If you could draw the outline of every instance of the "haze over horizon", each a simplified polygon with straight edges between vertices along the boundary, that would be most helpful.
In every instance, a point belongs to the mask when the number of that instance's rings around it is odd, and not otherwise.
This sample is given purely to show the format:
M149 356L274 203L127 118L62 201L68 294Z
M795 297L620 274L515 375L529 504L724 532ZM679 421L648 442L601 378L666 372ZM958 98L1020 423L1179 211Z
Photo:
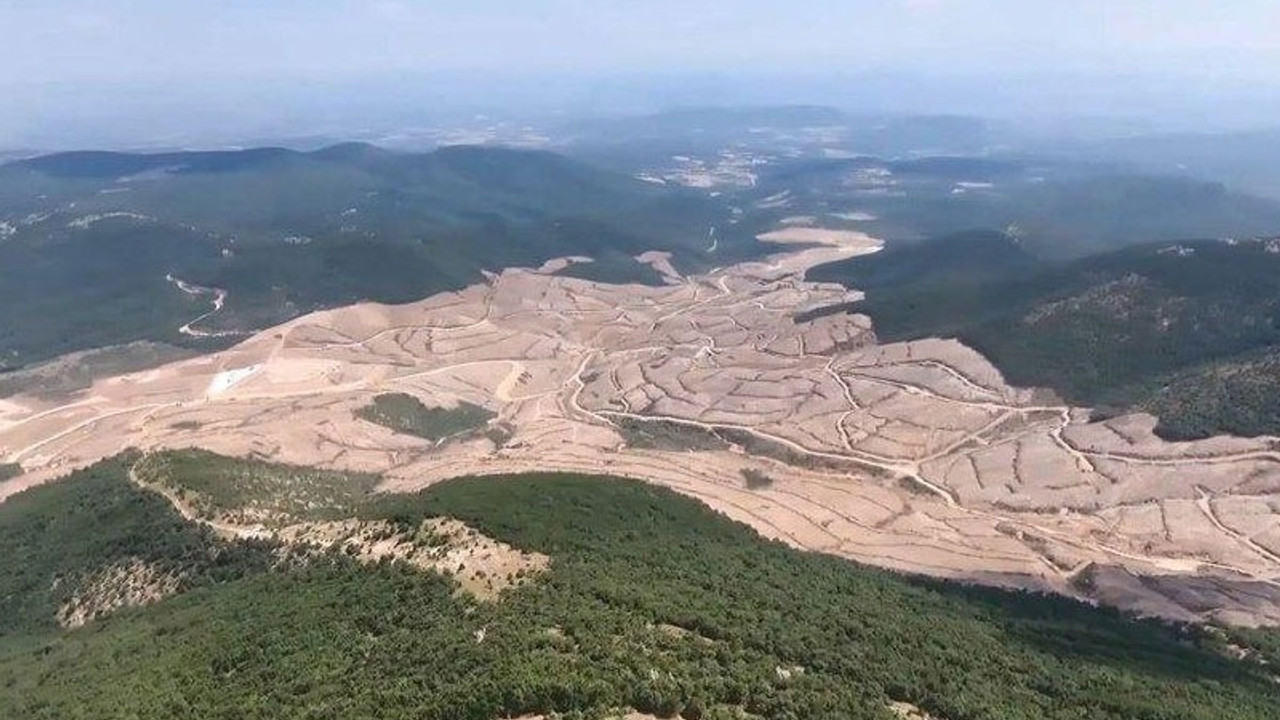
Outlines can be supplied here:
M1271 37L1278 11L1268 0L1237 0L1229 4L1187 0L1057 3L1044 0L828 0L807 3L658 1L604 6L582 0L537 0L526 3L388 0L186 3L54 0L36 5L0 8L0 24L11 29L0 85L23 100L0 125L0 148L101 142L145 143L171 126L200 129L224 126L233 137L273 132L265 117L288 116L293 129L321 132L444 118L485 111L540 115L642 112L686 105L812 103L887 112L951 112L998 117L1130 115L1170 126L1236 127L1268 124L1277 110L1274 89L1280 86L1280 46Z

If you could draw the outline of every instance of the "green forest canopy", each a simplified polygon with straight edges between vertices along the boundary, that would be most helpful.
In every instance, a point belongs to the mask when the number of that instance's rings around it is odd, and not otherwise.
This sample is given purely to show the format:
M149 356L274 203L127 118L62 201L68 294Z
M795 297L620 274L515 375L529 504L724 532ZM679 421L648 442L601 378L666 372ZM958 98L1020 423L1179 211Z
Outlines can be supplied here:
M362 517L414 525L426 516L453 516L504 542L552 556L552 570L538 582L509 591L496 603L456 595L448 579L391 563L365 567L339 555L286 565L268 563L270 546L229 543L182 521L163 500L128 483L126 456L0 503L0 576L5 624L0 643L0 714L12 718L497 718L556 711L597 716L607 709L633 708L666 717L889 718L888 701L907 701L943 719L1123 718L1144 719L1274 718L1280 699L1273 668L1229 657L1218 634L1146 621L1064 599L919 580L787 548L666 489L614 478L543 474L449 481L416 495L379 496L352 509ZM73 632L52 626L51 581L125 556L187 569L186 591L154 605L116 613Z

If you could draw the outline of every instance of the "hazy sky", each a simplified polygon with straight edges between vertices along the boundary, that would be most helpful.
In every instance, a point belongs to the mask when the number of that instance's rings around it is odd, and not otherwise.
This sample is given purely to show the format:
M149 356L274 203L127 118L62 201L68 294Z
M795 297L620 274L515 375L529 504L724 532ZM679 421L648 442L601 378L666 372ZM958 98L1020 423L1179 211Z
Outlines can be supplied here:
M1069 71L1181 72L1247 79L1280 80L1280 3L1276 0L6 0L0 4L0 27L6 27L0 83L96 80L146 80L236 76L246 78L360 75L397 70L573 71L587 73L684 70L855 70L886 67L938 73Z
M791 103L825 104L858 111L965 113L1004 118L1123 117L1181 128L1272 126L1280 115L1280 0L0 0L0 85L12 100L0 114L0 150L18 147L117 146L195 144L311 134L348 135L497 114L533 118L648 112L677 106Z

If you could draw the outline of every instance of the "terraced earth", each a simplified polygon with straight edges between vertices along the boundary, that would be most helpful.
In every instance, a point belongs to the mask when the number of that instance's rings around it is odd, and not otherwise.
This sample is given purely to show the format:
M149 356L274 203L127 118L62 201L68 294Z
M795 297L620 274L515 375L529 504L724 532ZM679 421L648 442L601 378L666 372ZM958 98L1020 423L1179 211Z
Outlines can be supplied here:
M228 351L105 380L70 398L19 396L0 401L0 462L20 464L24 474L0 484L0 498L132 447L150 450L196 446L230 455L384 475L381 491L413 491L456 476L542 471L590 472L633 477L670 487L794 546L917 573L1058 592L1170 618L1248 623L1280 623L1280 450L1272 437L1167 443L1153 435L1154 418L1135 414L1092 423L1088 409L1071 407L1043 391L1008 386L985 358L955 341L925 340L880 345L866 316L808 312L858 298L842 286L802 280L814 265L877 251L879 242L858 233L791 227L761 237L780 246L776 255L655 286L610 285L520 268L489 275L487 282L404 306L363 304L307 315L253 336ZM360 419L360 409L390 392L414 396L426 407L452 408L466 402L496 414L484 431L441 445Z

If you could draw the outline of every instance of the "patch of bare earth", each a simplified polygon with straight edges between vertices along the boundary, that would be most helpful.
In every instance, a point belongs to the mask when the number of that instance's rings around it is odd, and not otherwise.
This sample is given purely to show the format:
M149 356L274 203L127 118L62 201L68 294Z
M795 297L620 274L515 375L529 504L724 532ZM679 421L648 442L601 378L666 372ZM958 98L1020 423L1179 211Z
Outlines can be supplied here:
M301 521L284 511L251 506L218 508L201 494L175 485L165 476L165 470L141 465L152 462L152 455L140 461L129 472L132 481L144 489L161 494L186 520L203 524L225 539L270 539L282 544L282 553L292 556L299 551L339 551L369 565L384 561L399 561L422 570L438 572L456 580L460 590L482 600L494 600L505 590L533 579L550 566L550 559L542 554L523 551L491 538L460 521L449 518L430 518L409 531L390 522L349 519L330 521Z
M0 496L131 447L150 449L198 446L220 453L330 469L384 474L383 491L414 491L450 477L533 471L604 473L638 478L675 489L790 545L900 570L1006 586L1051 590L1170 618L1280 624L1280 446L1274 438L1218 438L1185 444L1160 441L1149 416L1133 415L1092 423L1087 409L1069 407L1044 393L1010 386L984 357L953 339L879 344L868 317L838 313L796 323L796 313L848 301L847 288L802 280L808 267L878 250L878 242L859 233L796 224L761 237L779 248L777 254L655 287L607 285L516 268L488 276L485 283L399 307L365 304L307 315L252 337L228 351L100 381L68 404L22 395L0 402L0 462L19 463L27 474L0 485ZM496 413L495 433L440 446L353 417L378 394L400 392L439 407L469 402ZM638 423L662 442L628 445ZM766 487L745 487L743 470L773 479Z
M75 595L61 606L56 613L57 622L62 626L69 628L80 627L93 620L121 608L141 606L157 602L177 592L181 583L181 577L134 557L129 561L102 568L82 580Z
M638 712L633 710L620 712L616 715L605 715L605 719L610 720L659 720L658 715L649 715L648 712ZM548 715L523 715L513 718L508 720L556 720L556 717Z
M390 523L352 520L290 525L274 533L274 537L289 546L335 549L370 564L388 560L401 561L419 569L438 572L451 577L459 584L460 590L482 600L495 600L503 591L531 580L550 566L550 559L545 555L523 551L488 537L459 521L447 518L431 518L412 532L403 531Z
M941 720L935 716L930 715L911 703L896 701L890 703L888 707L893 713L904 720Z

